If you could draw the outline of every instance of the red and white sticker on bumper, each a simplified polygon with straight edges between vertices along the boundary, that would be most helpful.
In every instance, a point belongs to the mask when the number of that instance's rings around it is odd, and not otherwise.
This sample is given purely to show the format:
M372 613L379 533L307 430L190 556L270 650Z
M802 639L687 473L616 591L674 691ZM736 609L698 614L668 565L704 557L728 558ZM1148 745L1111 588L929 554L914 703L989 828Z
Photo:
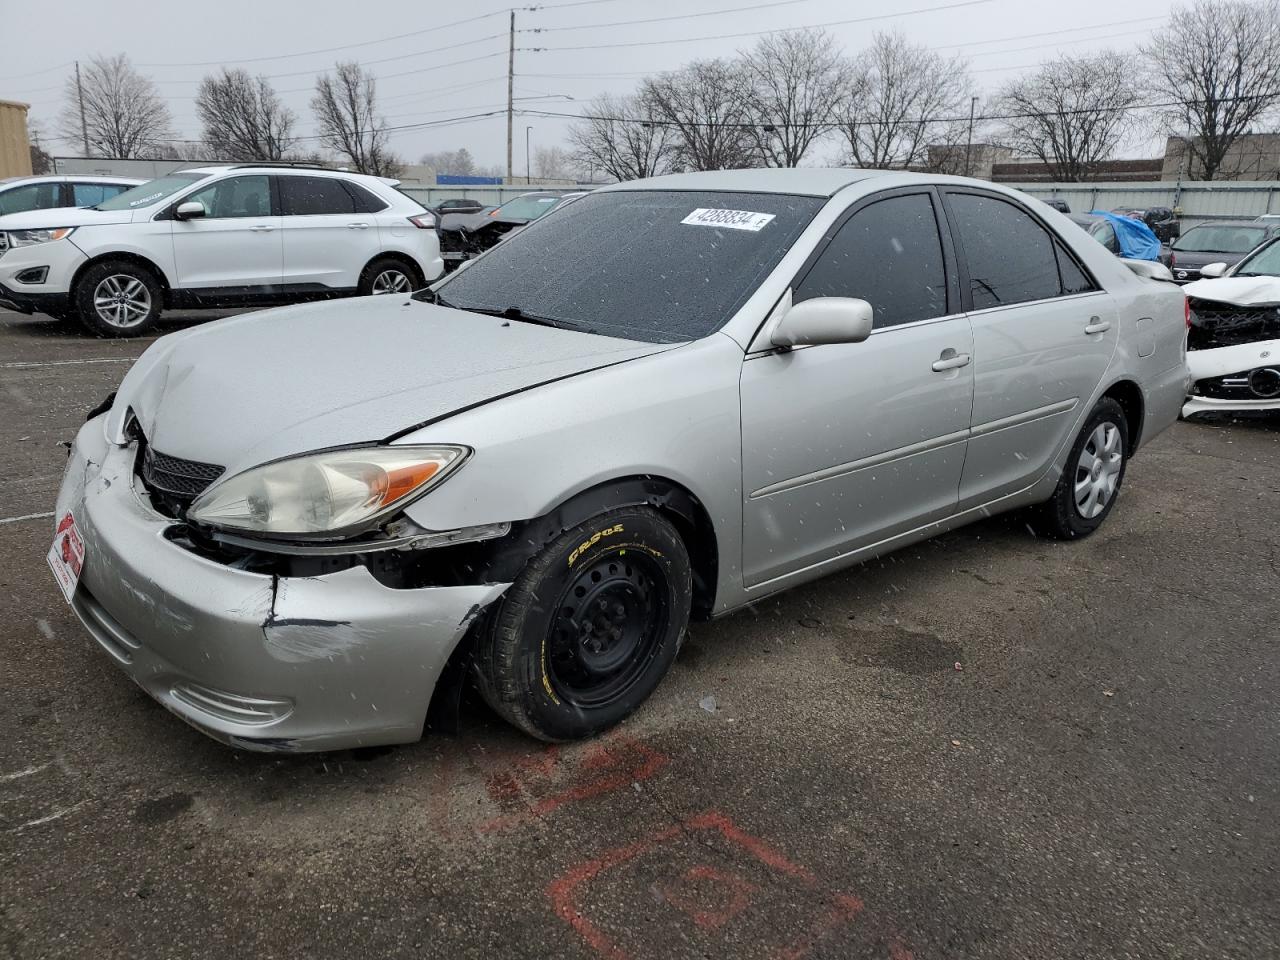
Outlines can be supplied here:
M71 602L80 576L85 555L84 543L76 527L73 515L68 512L58 519L54 540L46 559L67 602Z

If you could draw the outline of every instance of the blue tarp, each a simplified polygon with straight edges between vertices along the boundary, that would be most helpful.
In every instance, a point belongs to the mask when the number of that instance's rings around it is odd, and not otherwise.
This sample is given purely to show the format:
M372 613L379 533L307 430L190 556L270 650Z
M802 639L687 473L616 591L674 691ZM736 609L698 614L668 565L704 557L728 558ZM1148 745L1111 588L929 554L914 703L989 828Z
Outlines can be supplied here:
M437 174L436 181L438 185L499 185L503 184L503 178L482 176Z
M1138 220L1119 216L1108 212L1094 210L1090 214L1103 217L1110 222L1115 232L1120 249L1120 256L1130 259L1158 261L1161 248L1161 243L1151 229L1144 223Z

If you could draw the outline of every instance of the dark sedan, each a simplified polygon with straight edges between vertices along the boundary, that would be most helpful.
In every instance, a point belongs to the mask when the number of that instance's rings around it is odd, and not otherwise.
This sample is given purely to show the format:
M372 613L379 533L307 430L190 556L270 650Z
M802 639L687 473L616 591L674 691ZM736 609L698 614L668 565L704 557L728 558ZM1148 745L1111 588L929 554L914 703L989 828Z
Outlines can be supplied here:
M533 192L518 196L487 213L451 214L441 217L438 226L441 251L448 270L492 247L507 236L569 201L583 195L579 192L567 193Z
M1220 221L1200 224L1189 229L1171 245L1173 259L1170 265L1176 283L1188 283L1201 279L1201 268L1211 263L1220 262L1233 266L1260 244L1280 233L1280 222L1236 221Z

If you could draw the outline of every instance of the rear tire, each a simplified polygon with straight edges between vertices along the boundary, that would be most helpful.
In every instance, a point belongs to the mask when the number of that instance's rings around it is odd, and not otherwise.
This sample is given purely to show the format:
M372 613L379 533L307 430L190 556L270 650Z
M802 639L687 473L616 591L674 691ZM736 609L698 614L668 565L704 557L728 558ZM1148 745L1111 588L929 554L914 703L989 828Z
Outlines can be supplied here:
M1109 396L1100 400L1084 423L1072 447L1053 496L1036 509L1032 525L1041 535L1064 540L1078 539L1093 533L1107 518L1118 496L1128 462L1129 427L1120 404Z
M389 294L407 295L425 286L424 278L416 266L405 259L398 257L386 256L378 258L369 264L362 273L358 286L358 295L363 296Z
M527 564L489 618L478 640L475 669L482 696L499 715L531 736L548 741L567 741L589 737L621 722L651 694L674 660L688 624L692 593L692 575L687 550L677 530L657 512L648 507L628 507L602 514L561 534Z
M79 320L91 332L100 337L132 337L148 333L158 321L164 296L161 285L151 271L127 261L105 261L92 266L81 276L73 293L73 299Z

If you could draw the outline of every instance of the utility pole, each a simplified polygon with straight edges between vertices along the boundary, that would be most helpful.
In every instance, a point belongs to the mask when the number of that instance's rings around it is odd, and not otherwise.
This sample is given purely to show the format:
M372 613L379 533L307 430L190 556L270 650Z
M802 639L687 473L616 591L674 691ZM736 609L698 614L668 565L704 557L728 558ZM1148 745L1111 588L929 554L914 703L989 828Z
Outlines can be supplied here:
M84 100L80 69L78 59L75 63L75 68L76 82L84 156L87 158L90 156Z
M975 108L978 100L978 96L971 96L971 103L968 126L968 132L966 148L965 176L969 176L971 169L971 156L973 136Z
M530 132L533 128L531 125L526 127L526 185L531 181L530 152Z
M510 13L508 71L507 124L507 180L511 181L513 174L513 113L514 91L515 11L513 8Z

